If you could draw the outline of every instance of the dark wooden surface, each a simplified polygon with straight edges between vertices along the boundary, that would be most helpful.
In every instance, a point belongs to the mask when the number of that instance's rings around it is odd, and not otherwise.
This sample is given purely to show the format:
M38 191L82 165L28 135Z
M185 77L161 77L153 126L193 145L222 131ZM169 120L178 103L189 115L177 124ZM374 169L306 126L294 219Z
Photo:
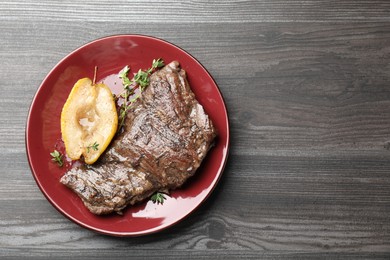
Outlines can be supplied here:
M0 1L0 259L23 257L65 259L129 258L182 259L190 258L221 259L368 259L390 259L390 2L385 0L369 1L286 1L282 0L250 1L116 1L46 1ZM208 200L196 212L179 224L158 234L136 238L114 238L98 234L80 227L62 216L44 198L33 179L26 159L24 136L27 113L34 94L44 77L56 63L72 50L94 39L108 35L133 33L150 35L162 38L182 47L198 59L212 74L224 95L231 122L231 153L221 182Z

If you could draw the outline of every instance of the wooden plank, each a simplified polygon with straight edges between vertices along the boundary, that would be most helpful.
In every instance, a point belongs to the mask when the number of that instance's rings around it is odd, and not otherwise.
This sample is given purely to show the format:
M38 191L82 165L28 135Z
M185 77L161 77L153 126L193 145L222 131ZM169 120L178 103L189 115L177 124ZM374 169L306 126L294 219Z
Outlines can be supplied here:
M346 21L350 22L361 21L389 21L390 2L378 0L372 1L365 0L359 1L348 0L338 1L320 1L310 0L306 1L298 0L285 1L281 0L221 1L182 1L178 2L170 0L158 1L126 1L122 0L114 1L96 1L92 2L80 1L72 1L62 2L47 0L38 2L29 0L30 1L3 1L0 7L1 19L15 21L57 20L70 21L95 21L136 23L143 22L173 23L216 22L220 23L245 22L319 22L335 21L340 22Z

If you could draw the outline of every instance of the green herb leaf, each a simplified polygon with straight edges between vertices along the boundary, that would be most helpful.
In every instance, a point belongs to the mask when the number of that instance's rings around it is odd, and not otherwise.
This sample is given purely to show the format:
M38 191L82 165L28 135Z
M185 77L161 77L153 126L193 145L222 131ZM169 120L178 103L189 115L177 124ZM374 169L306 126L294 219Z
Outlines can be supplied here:
M56 162L59 166L60 167L64 166L63 165L63 161L62 159L63 155L61 155L61 153L56 150L54 150L54 151L50 153L51 157L52 157L52 161Z
M129 88L133 83L129 78L125 77L126 78L122 78L123 86L124 84L125 89L130 90L130 88Z
M163 67L165 65L163 60L160 58L156 60L154 59L152 63L152 68L154 69Z
M165 195L164 193L156 192L156 193L152 195L151 199L153 203L162 204L163 204L165 199L166 199L164 195Z
M126 65L119 73L119 75L118 73L119 78L124 79L122 78L127 78L128 76L129 70L130 72L130 67Z
M92 144L91 144L85 148L87 148L87 153L91 152L90 151L90 149L92 149L96 151L98 150L98 147L99 145L96 141Z
M138 84L140 85L142 90L149 85L149 73L141 70L141 69L135 74L134 79L134 81Z
M129 70L130 72L130 67L126 66L119 72L118 77L122 79L122 83L124 87L125 90L130 91L130 86L135 83L134 82L128 78Z

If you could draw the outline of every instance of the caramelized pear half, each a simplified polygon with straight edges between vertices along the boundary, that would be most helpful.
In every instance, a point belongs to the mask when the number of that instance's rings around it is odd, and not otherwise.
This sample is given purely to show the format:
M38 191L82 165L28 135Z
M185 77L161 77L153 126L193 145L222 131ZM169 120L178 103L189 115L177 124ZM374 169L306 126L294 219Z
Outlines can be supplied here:
M116 133L118 125L118 118L115 101L111 91L106 85L101 83L97 84L93 84L90 78L84 78L77 81L70 93L61 113L61 128L62 138L64 142L67 155L73 160L79 160L83 155L84 161L88 164L93 164L105 150L108 146Z

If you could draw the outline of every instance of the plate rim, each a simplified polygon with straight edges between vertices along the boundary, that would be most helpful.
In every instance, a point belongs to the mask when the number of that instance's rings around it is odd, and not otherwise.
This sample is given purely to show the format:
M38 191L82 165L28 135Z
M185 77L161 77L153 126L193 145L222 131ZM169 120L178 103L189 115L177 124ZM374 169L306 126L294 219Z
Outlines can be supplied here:
M227 110L226 101L218 85L213 77L202 63L183 48L169 41L154 36L143 34L113 34L94 39L87 42L74 49L59 60L49 71L45 76L37 88L29 106L25 126L25 146L27 158L30 170L37 185L47 201L49 201L55 209L68 219L82 227L101 234L120 237L135 237L144 236L157 233L168 229L187 218L203 204L210 196L215 189L224 171L230 152L230 126L228 108ZM71 56L88 46L93 45L101 41L117 38L122 38L124 37L133 37L157 41L170 45L180 50L191 57L207 74L210 78L215 86L218 94L222 101L222 105L224 112L224 119L226 130L225 148L219 169L217 172L216 176L209 185L210 189L206 196L187 212L177 219L166 225L161 225L145 230L129 232L127 231L122 232L105 230L88 224L77 219L60 207L47 193L38 178L33 166L30 149L28 145L28 137L31 126L30 118L31 118L33 108L36 103L36 100L43 86L50 76L56 69L61 64Z

